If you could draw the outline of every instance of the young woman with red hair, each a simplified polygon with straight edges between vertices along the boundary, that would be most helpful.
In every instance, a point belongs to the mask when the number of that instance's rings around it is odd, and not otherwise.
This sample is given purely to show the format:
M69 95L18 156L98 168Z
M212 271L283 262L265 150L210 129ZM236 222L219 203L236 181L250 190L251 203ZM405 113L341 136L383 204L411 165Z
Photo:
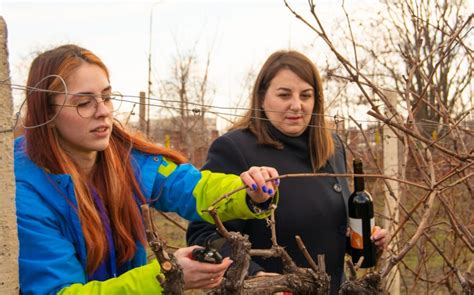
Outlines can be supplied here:
M140 137L127 132L113 119L114 99L107 68L98 57L88 50L75 45L64 45L40 54L32 63L28 77L27 106L24 123L25 135L17 139L15 145L16 200L20 253L19 259L20 275L20 289L23 294L159 294L162 290L156 278L161 269L156 261L146 264L144 227L139 205L147 203L159 210L176 212L186 219L212 221L210 217L201 213L217 197L245 183L250 189L243 191L219 210L222 219L245 218L263 218L267 213L257 214L248 208L251 202L262 203L272 198L277 185L263 180L279 175L274 168L254 166L239 176L198 171L177 152L153 144ZM187 258L195 247L187 247L174 252L183 270L186 288L210 288L218 285L231 261L227 258L220 264L205 264Z

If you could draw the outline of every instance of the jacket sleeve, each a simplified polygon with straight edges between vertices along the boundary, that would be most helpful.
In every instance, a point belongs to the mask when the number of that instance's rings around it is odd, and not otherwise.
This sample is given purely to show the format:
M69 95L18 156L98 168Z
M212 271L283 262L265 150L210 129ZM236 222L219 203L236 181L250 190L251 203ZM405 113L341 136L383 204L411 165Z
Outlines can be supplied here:
M76 283L64 288L57 293L60 295L86 295L90 294L99 295L103 295L142 294L162 294L162 289L157 280L156 277L160 272L160 267L156 260L144 266L135 268L127 272L116 278L109 279L105 281L91 281L85 284Z
M236 146L232 139L224 135L216 139L211 146L208 153L207 160L201 170L208 170L218 172L237 174L237 175L250 168L250 167L241 151ZM211 223L197 221L189 223L186 235L187 245L204 245L207 239L216 232L216 227ZM245 220L239 219L230 221L224 223L224 226L230 231L243 232L246 224ZM263 271L263 268L253 261L250 261L249 274L253 275L259 271ZM231 252L230 246L227 242L220 250L220 253L224 256L230 256Z
M101 282L95 281L87 282L87 275L76 251L76 246L70 237L71 231L62 220L68 217L48 205L42 199L41 195L30 184L19 181L16 187L16 199L18 232L20 244L19 266L20 280L20 289L22 294L55 294L59 292L63 294L131 294L124 291L134 290L136 294L160 294L161 288L155 277L160 270L157 262L128 271L119 277ZM63 206L69 206L66 202Z
M156 209L167 212L175 212L185 219L192 221L200 221L213 222L212 217L207 213L202 211L209 208L213 202L226 193L228 193L242 186L243 184L239 176L230 174L216 173L209 171L200 171L190 164L184 164L178 165L168 159L160 156L157 171L150 171L155 174L154 182L151 195L152 202L151 203ZM265 211L258 213L253 212L249 207L247 203L246 189L243 189L226 199L215 205L218 209L217 211L221 220L226 221L239 218L244 219L263 218L267 217L271 212ZM277 198L273 198L273 202L277 202Z

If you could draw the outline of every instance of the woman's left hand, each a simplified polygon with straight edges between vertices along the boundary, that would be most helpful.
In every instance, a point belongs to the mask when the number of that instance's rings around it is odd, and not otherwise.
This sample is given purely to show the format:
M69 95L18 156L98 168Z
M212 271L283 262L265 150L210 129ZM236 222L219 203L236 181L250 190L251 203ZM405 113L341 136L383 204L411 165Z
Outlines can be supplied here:
M255 166L240 174L240 176L243 182L248 186L247 193L255 203L262 203L266 201L274 195L279 184L279 180L265 181L267 179L277 177L279 176L277 170L271 167L255 167Z
M227 256L220 264L203 263L192 259L190 257L193 250L202 247L196 246L191 246L189 247L181 248L175 251L174 255L183 271L184 277L185 289L205 289L214 288L220 285L223 279L225 272L232 262Z
M374 231L371 237L372 240L379 250L383 250L386 248L388 240L388 234L387 230L380 228L382 227L376 226L374 227Z

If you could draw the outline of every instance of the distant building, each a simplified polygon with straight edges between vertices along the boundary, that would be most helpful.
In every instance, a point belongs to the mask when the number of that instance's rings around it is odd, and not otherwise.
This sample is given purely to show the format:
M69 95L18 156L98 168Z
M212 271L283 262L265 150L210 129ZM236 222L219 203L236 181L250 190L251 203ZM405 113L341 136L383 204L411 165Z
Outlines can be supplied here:
M175 149L181 152L197 167L201 167L205 162L209 146L219 135L216 125L216 118L203 118L200 116L189 116L186 121L180 117L176 117L157 119L152 119L149 124L150 130L148 137L151 140L161 145ZM138 129L140 123L136 122L129 122L128 127L134 129Z
M355 157L361 158L364 162L364 173L378 173L377 167L372 159L371 153L373 153L377 160L377 164L383 169L383 129L378 125L369 125L364 129L362 134L360 129L356 127L351 127L347 129L341 130L338 133L346 144L346 152L348 160L348 167L351 168L352 159Z

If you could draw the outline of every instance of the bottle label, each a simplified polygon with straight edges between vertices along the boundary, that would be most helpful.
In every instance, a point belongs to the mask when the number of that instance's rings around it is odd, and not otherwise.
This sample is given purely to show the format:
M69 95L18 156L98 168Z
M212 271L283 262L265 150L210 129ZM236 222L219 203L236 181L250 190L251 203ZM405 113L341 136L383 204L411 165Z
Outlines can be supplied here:
M356 249L360 249L362 250L364 248L363 241L362 219L355 218L351 218L349 217L350 237L350 243L352 248ZM370 222L371 234L373 234L375 227L375 219L371 218Z

